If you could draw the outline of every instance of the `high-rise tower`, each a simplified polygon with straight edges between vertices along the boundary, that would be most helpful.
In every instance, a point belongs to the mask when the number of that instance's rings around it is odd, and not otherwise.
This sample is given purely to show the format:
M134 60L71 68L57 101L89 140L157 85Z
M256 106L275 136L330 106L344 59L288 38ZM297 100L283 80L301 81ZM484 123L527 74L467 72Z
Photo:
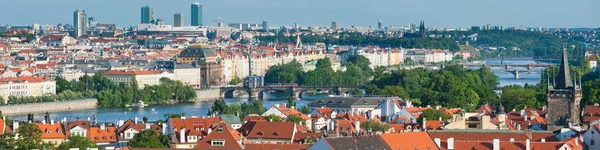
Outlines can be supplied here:
M383 28L383 23L380 19L378 22L378 29L383 29L384 27Z
M571 76L569 68L568 59L566 49L563 49L562 53L561 64L559 69L559 73L554 81L555 85L551 86L548 84L547 96L548 106L548 112L546 116L548 123L547 130L554 131L564 127L568 127L571 125L578 125L580 122L580 101L582 97L582 93L581 86L571 80Z
M175 13L177 14L174 14L174 27L180 27L184 26L184 18L183 14L179 13Z
M152 23L155 18L154 13L154 8L151 7L147 5L146 5L141 8L141 23L143 24L147 24Z
M86 10L77 10L75 11L74 11L73 15L74 35L75 37L79 37L87 34L88 25L87 18L85 11Z
M202 5L198 2L191 4L191 26L201 26L203 25L202 20Z

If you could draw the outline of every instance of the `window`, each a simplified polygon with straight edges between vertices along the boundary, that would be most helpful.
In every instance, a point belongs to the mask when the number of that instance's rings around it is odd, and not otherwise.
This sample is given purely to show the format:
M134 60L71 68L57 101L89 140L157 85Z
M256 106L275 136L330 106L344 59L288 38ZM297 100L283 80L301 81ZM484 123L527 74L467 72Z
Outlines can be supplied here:
M594 145L595 141L593 140L591 140L590 144L591 142L591 145Z
M475 124L470 124L469 123L468 128L477 128L477 125Z
M211 146L224 146L225 142L224 140L215 140L211 141Z

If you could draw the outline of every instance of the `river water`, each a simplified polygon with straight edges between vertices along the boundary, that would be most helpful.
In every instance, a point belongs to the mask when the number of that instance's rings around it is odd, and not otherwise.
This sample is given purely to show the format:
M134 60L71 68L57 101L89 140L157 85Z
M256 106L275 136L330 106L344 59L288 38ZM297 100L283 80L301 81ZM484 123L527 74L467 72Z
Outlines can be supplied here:
M121 108L99 108L82 110L59 112L53 112L49 115L56 120L59 120L64 117L68 119L78 119L85 120L89 118L92 119L95 114L99 122L115 122L119 120L123 120L132 119L136 117L140 118L147 117L152 121L165 118L162 115L169 113L184 113L188 116L206 116L214 101L200 101L200 102L165 105L153 105L142 108L135 107ZM520 79L516 79L512 73L504 72L495 72L495 75L499 77L500 86L503 86L516 84L521 86L527 83L530 84L535 84L539 83L541 76L539 72L520 72ZM262 101L263 105L268 108L277 103L287 103L287 96L278 94L271 94L265 93L265 97ZM327 96L327 94L305 94L302 99L295 101L298 107L303 106L312 101ZM508 61L490 60L486 60L486 64L525 64L536 63L532 60L514 60ZM240 97L236 98L226 98L225 101L229 104L240 104L244 102L249 102L248 97ZM14 119L20 119L25 120L28 115L15 115L10 117ZM43 113L39 113L34 116L37 119L43 119ZM493 67L492 70L503 70L503 68ZM539 69L543 68L534 68Z

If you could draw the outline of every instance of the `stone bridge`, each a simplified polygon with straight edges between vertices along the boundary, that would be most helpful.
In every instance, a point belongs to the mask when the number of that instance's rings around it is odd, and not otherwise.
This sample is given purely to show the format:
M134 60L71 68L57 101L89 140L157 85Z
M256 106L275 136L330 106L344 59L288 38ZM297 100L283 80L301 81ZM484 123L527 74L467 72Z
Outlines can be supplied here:
M301 98L303 92L310 90L314 90L329 91L330 93L338 95L347 93L351 90L356 88L363 89L363 86L307 86L285 85L276 85L272 86L247 87L238 86L234 87L220 87L220 95L222 98L229 97L233 97L235 91L243 91L247 93L250 99L254 99L263 98L263 93L267 91L278 91L283 92L291 96L292 98L297 99Z

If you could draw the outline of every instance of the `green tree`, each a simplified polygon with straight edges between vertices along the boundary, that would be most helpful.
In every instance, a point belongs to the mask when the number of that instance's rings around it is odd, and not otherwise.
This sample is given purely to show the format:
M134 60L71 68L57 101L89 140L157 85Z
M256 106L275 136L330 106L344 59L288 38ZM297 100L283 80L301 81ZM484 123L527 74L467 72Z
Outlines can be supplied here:
M287 122L293 122L297 124L300 124L305 125L305 121L304 119L297 115L290 115L284 120Z
M17 145L17 140L15 138L15 134L11 132L8 132L1 135L0 136L0 149L7 150L12 149L16 149Z
M290 97L288 97L288 103L287 107L289 108L297 106L296 105L296 101L295 103L293 99L290 95Z
M236 77L229 82L229 85L237 85L243 82L242 79L236 76Z
M277 115L273 114L271 114L266 116L265 115L265 120L269 120L271 122L281 122L281 117Z
M427 109L425 110L424 110L417 120L418 123L420 123L424 120L422 119L431 120L438 120L440 117L442 120L446 120L452 117L450 116L452 115L445 114L445 112L440 110L432 109Z
M140 132L133 137L134 138L129 141L129 145L133 148L167 148L169 143L167 135L163 135L153 130L142 130L144 131Z
M518 85L513 85L509 86L505 86L502 90L502 93L500 97L502 102L502 104L506 109L507 110L517 109L518 110L522 109L526 107L532 107L536 108L541 105L537 104L536 95L536 90L532 88L524 88Z
M80 136L70 136L66 142L64 142L58 146L58 149L63 149L78 148L81 150L86 150L86 148L98 148L98 147L95 142L90 141L90 139Z
M20 149L40 149L45 146L46 147L53 147L50 143L46 144L42 143L41 137L42 131L35 125L30 123L26 123L22 125L17 129L18 136L19 136L17 140L16 139L17 146Z
M360 124L361 128L367 131L376 131L383 132L388 131L389 127L389 125L378 122L373 120L370 120L363 122Z
M308 106L305 105L299 108L300 113L301 112L304 114L310 114L311 110Z

